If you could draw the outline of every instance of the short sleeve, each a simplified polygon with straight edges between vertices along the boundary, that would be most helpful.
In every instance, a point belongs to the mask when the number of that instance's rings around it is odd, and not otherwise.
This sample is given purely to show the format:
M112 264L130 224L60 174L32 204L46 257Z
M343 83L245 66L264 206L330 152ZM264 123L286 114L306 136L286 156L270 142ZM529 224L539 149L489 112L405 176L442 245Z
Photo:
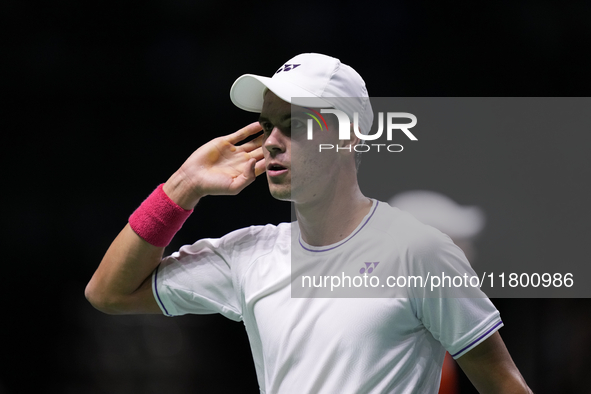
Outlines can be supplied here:
M154 295L163 313L168 316L175 316L187 314L208 314L219 313L232 320L239 322L242 318L241 308L235 289L230 260L231 255L228 249L227 240L222 239L202 239L192 245L184 246L177 252L163 260L153 274L153 289Z
M429 281L427 286L416 290L414 299L417 316L423 324L431 333L454 358L458 358L479 344L503 326L499 312L489 299L478 287L469 284L472 277L472 284L476 284L476 274L471 267L462 250L453 243L450 238L437 230L431 228L429 233L414 250L413 269L419 271L422 277L439 278L433 282ZM430 287L431 283L440 283L438 287Z

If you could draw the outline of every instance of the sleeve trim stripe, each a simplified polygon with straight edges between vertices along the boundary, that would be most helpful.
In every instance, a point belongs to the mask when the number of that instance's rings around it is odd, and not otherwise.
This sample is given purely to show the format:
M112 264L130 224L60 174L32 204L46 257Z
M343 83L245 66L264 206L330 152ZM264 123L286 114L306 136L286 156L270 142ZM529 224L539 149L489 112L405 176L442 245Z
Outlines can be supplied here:
M477 343L483 338L490 334L493 330L497 329L500 325L504 325L502 321L500 321L491 328L468 345L456 353L451 355L454 358L465 351L471 347L476 343Z
M156 296L156 298L160 306L164 312L167 316L172 316L167 310L162 301L159 294L158 290L157 279L158 271L160 267L160 265L159 264L156 268L154 276L154 292Z

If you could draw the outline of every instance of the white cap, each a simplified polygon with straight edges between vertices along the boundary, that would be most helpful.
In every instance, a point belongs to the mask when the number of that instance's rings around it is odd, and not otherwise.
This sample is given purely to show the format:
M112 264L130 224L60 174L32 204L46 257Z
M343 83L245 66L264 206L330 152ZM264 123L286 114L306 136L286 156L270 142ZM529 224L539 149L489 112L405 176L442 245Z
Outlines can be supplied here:
M231 88L230 95L232 102L238 107L247 111L261 113L266 89L270 90L281 99L295 105L318 108L334 108L345 112L352 123L354 111L359 114L359 129L364 134L368 134L373 122L373 113L365 83L359 74L351 67L342 63L338 59L320 54L309 53L298 55L284 63L271 78L249 74L243 75L236 80ZM299 98L306 98L302 101L295 100Z
M436 192L417 190L415 191L409 191L400 193L389 200L389 204L409 213L422 223L432 226L436 228L454 239L469 239L478 235L484 227L485 221L485 214L478 206L461 206L448 197Z

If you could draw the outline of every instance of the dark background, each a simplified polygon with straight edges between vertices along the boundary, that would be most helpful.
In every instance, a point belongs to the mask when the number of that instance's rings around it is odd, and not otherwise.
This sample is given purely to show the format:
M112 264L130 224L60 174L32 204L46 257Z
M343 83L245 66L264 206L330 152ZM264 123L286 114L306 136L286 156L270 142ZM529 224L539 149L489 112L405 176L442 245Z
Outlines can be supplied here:
M489 5L425 2L380 3L349 1L334 3L139 1L90 4L63 0L38 4L27 1L3 1L0 5L0 26L4 27L0 86L3 96L3 211L4 235L2 354L5 361L0 373L0 393L53 392L60 393L257 392L256 378L243 326L218 316L188 316L171 319L159 316L106 316L94 310L83 297L84 288L106 249L138 204L176 169L194 149L215 136L228 133L257 118L235 108L227 95L232 82L243 73L270 75L284 62L300 52L319 52L337 57L361 73L372 96L520 96L589 96L591 85L588 57L591 9L588 2L502 1ZM558 271L564 255L588 265L586 249L588 238L589 130L563 135L559 130L553 135L523 134L507 149L508 141L498 141L484 163L469 154L472 142L443 144L434 172L410 168L391 171L386 182L392 187L377 198L412 188L433 189L447 194L462 204L478 204L487 212L488 226L478 246L479 258L510 259L515 254L555 260ZM591 299L494 299L506 325L500 332L520 370L536 393L591 393L587 375L591 365ZM242 226L290 220L289 206L272 199L262 178L237 197L205 198L168 250L203 237L215 237ZM573 234L568 245L545 236L548 231ZM471 170L473 160L487 169L481 176ZM367 162L360 172L372 170Z

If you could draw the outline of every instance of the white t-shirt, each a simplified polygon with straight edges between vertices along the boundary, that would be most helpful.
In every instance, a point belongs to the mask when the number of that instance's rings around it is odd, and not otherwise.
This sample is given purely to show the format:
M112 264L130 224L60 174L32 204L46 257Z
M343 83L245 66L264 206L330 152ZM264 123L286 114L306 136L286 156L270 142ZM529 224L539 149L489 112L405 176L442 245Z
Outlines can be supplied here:
M357 289L339 289L331 299L327 288L316 289L323 298L293 298L292 293L292 263L294 270L294 284L303 283L298 270L306 265L332 267L335 276L360 276L371 269L384 284L387 276L414 276L424 278L435 275L461 276L472 271L462 251L445 235L433 228L420 223L409 214L374 200L371 210L349 237L334 245L315 247L308 245L300 238L297 223L248 227L235 231L219 239L203 239L185 247L164 259L153 275L153 293L165 316L219 313L235 321L243 321L249 338L261 393L437 393L445 349L456 359L490 336L503 325L498 312L486 296L467 298L447 297L445 287L439 287L430 295L428 285L405 288L406 297L348 298Z

